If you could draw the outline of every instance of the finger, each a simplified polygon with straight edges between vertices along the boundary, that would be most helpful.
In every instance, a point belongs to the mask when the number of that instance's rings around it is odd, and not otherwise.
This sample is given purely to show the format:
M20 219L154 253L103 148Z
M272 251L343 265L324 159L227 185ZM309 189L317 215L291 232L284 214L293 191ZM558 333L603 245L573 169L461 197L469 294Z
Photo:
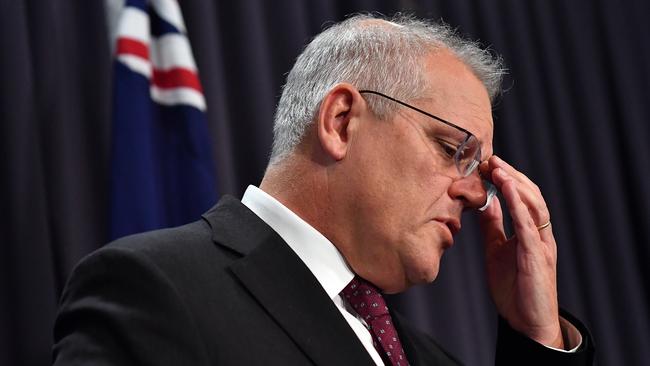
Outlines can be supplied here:
M480 166L481 172L484 176L491 177L495 180L500 180L494 176L494 172L501 169L520 184L518 187L520 196L527 205L536 223L542 225L550 220L550 213L544 199L538 186L533 182L524 174L520 172L502 159L496 155L492 155L488 160L486 165Z
M531 193L535 196L541 197L541 192L538 186L529 178L527 176L499 157L494 155L489 159L489 164L491 164L493 170L497 168L501 168L530 190L526 193Z
M482 177L490 177L491 174L490 173L492 169L490 168L489 159L480 163L478 168L479 172Z
M554 236L553 233L552 224L550 224L550 225L540 230L538 228L539 235L543 242L550 244L554 244L555 242Z
M505 232L503 222L503 215L499 199L495 196L489 207L479 215L479 226L488 250L492 249L492 247L501 243L505 242L507 238Z
M542 230L536 228L550 221L550 215L542 196L537 199L544 207L540 208L538 205L536 209L534 205L530 203L530 196L525 196L523 192L527 190L517 189L520 198L527 207L530 215L532 217L535 228L538 232L541 239L545 244L555 246L555 241L551 226L540 229ZM495 185L503 191L503 186L505 182L512 181L516 184L520 184L516 179L509 175L501 168L496 168L493 172Z
M495 178L494 174L498 172L504 172L503 178L507 177L513 179L517 184L521 194L529 195L536 198L541 197L541 193L536 185L527 178L521 178L522 173L515 171L514 172L510 169L506 169L499 166L495 166L490 172L491 178Z
M511 175L517 180L521 183L533 188L537 186L524 174L519 171L511 165L496 155L492 155L488 161L488 163L492 169L501 168L503 169Z
M509 179L502 184L502 192L513 220L513 228L520 244L522 245L522 249L529 251L534 251L536 247L536 243L540 241L540 237L535 223L526 205L522 200L516 185L515 179Z
M550 220L550 215L547 206L539 189L535 186L534 191L528 184L522 184L520 179L517 178L517 174L511 176L510 172L500 167L497 167L491 171L493 183L501 190L504 183L510 180L512 180L518 191L520 197L529 210L534 220L537 225L542 225Z

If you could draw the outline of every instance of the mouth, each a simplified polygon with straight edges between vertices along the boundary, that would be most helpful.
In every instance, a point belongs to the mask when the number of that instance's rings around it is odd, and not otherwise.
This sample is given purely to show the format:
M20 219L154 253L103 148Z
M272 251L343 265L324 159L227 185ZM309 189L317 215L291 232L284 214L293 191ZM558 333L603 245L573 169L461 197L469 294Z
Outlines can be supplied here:
M446 228L449 233L449 246L453 245L453 237L460 231L461 227L460 221L456 219L452 218L437 218L433 220L439 223Z
M459 232L461 228L461 224L459 220L454 218L437 218L435 220L445 225L449 230L453 237L454 236Z

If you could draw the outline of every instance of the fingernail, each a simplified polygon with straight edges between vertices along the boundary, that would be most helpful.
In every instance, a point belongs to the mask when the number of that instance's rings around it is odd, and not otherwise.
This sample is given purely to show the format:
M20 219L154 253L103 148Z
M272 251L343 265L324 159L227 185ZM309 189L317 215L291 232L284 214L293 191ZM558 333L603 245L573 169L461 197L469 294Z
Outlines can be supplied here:
M497 168L498 169L495 169L496 174L500 177L504 177L505 175L505 173L503 169L499 168Z

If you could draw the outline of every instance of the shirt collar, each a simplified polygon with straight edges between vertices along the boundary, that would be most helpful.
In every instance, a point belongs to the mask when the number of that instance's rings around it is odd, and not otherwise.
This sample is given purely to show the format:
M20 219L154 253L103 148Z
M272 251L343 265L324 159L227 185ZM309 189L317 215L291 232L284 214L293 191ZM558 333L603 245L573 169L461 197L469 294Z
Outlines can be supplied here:
M270 195L255 186L249 185L242 199L242 203L245 205L273 229L289 246L298 256L310 270L324 289L331 299L335 298L356 275L350 268L344 258L334 245L324 236L292 211Z

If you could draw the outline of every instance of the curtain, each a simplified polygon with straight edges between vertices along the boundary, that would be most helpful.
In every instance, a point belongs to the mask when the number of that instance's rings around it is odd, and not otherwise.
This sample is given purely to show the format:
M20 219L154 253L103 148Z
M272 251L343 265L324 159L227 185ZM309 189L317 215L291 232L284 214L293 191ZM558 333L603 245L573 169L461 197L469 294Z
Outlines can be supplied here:
M186 0L181 3L208 106L207 113L220 192L240 196L248 184L259 184L267 162L272 138L272 118L284 78L303 46L330 22L337 21L356 11L377 11L388 15L401 10L432 19L441 19L502 54L510 72L504 84L507 91L494 107L495 152L538 183L550 208L558 249L559 304L579 317L593 331L599 365L650 364L650 281L648 267L650 263L650 126L650 26L646 19L650 3L640 0L620 2L576 0L493 1L463 0L416 1L340 0L306 2L297 0L257 1ZM0 0L0 8L0 219L0 365L37 365L50 363L51 335L58 297L76 261L108 241L108 196L111 105L111 55L103 1L68 1ZM492 365L497 317L485 286L482 250L475 217L468 213L454 247L445 255L438 279L431 285L419 286L389 299L390 303L469 365Z

